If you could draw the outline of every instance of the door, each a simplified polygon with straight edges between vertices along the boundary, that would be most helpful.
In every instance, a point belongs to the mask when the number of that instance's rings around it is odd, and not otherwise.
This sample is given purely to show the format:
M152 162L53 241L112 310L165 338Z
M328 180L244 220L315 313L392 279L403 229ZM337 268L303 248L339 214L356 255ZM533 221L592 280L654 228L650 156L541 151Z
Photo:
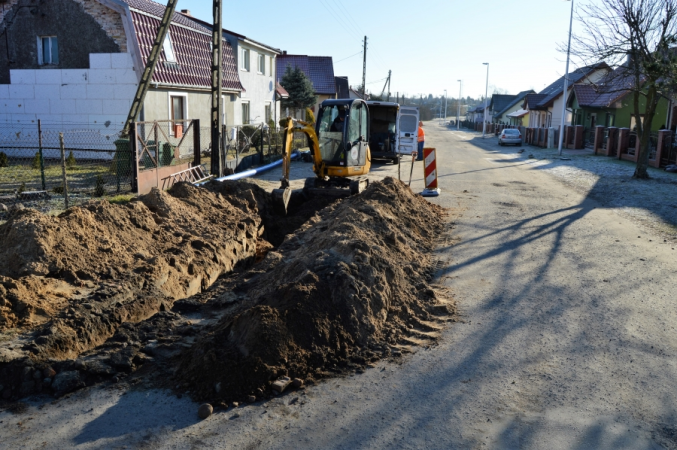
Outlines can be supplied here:
M593 130L594 130L597 124L597 122L596 124L597 115L596 113L592 113L590 116L590 129Z
M350 149L347 156L347 166L351 167L358 166L364 166L366 162L368 144L367 137L369 135L368 124L368 109L366 104L362 101L354 101L351 106L348 119L348 128L347 132Z
M399 140L397 149L398 153L410 155L413 151L417 151L417 138L419 118L419 111L417 107L410 107L402 106L399 111L398 120L398 126L397 135L399 136Z

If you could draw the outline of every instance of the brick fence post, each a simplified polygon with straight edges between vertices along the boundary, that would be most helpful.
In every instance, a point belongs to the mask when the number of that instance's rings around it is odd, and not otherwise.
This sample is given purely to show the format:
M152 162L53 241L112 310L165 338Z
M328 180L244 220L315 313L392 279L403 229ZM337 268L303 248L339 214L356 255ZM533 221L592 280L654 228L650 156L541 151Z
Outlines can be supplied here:
M577 149L581 149L585 148L584 135L584 127L581 125L576 125L575 127L574 144L574 148Z
M602 147L603 140L604 136L605 127L603 126L599 126L599 125L595 127L594 145L593 146L594 154L596 155L598 150Z
M629 143L629 136L630 128L619 128L618 135L617 151L617 155L618 159L622 159L622 155L627 152L627 150Z
M612 156L616 155L617 149L618 131L618 127L608 127L608 136L605 156Z

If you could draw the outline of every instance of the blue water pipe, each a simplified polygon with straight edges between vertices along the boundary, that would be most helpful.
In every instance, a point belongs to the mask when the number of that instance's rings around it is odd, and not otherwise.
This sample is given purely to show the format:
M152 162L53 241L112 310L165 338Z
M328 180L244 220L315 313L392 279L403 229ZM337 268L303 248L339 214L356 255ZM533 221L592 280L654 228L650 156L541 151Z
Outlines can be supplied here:
M284 159L281 159L269 164L242 172L214 179L217 181L233 180L237 180L254 176L262 173L281 165ZM297 158L301 155L299 152L293 152L290 157L291 161ZM201 185L208 182L207 180L206 182L200 183L197 185Z

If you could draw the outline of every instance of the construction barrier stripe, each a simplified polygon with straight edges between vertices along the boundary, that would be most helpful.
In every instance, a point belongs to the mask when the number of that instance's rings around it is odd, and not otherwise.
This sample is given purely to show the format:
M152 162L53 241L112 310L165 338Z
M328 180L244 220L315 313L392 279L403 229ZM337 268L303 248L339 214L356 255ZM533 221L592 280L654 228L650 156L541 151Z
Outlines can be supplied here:
M428 189L436 189L437 187L436 155L436 148L423 148L424 162L424 177L427 190Z

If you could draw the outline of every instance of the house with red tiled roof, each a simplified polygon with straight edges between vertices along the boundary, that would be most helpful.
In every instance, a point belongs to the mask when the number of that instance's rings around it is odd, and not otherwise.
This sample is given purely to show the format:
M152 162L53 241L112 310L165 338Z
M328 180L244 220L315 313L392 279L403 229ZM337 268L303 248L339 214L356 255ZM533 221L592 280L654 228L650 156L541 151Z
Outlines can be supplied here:
M335 80L332 57L325 56L291 55L284 51L277 57L277 80L281 85L282 78L288 66L292 69L299 67L310 80L313 85L314 91L318 98L316 105L312 109L316 114L319 106L325 99L335 99L337 95L336 80Z
M53 0L37 3L30 0L9 0L4 7L0 30L7 38L7 52L0 52L0 122L31 122L41 118L43 122L101 125L114 129L124 123L166 6L150 0ZM211 45L212 25L191 16L188 10L174 13L139 119L143 121L200 119L203 127L210 125L211 91ZM280 51L224 29L222 90L224 101L223 123L231 125L275 116L275 57ZM244 47L248 50L246 63L238 54ZM243 118L246 103L249 117Z
M602 79L596 85L586 84L577 84L573 86L572 94L567 100L567 106L573 113L573 125L581 125L588 129L593 129L599 126L635 129L636 121L633 100L634 75L626 73L627 67L621 66ZM668 127L670 120L669 113L671 103L670 99L661 97L652 124L652 132ZM640 95L640 111L645 110L645 98Z

